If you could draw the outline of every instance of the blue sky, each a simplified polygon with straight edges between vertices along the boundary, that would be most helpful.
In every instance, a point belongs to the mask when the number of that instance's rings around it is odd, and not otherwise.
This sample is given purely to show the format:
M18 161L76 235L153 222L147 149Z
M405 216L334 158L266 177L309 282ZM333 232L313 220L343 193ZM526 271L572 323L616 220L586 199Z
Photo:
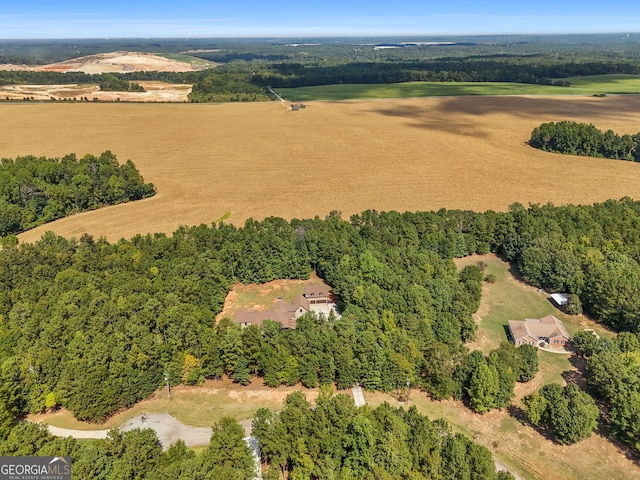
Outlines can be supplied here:
M174 1L160 0L111 0L93 1L61 0L5 1L0 10L0 38L92 38L115 37L271 37L394 35L437 35L539 33L640 33L640 0L541 0L537 1L499 0L472 1L468 0L408 0L366 1L358 0L274 1L239 0L226 2L193 0Z

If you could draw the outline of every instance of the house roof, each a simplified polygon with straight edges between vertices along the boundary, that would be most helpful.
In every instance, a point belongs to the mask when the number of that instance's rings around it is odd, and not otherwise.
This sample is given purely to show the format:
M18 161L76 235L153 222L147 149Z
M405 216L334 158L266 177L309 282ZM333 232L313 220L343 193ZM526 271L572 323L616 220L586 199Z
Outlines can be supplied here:
M537 339L542 337L549 338L562 336L569 340L572 339L562 322L553 315L549 315L539 319L526 319L522 321L509 320L508 324L512 335L515 340L528 336Z
M296 315L296 311L301 307L306 311L309 311L309 305L308 300L299 294L291 303L278 299L270 309L261 311L251 310L238 311L234 315L233 322L242 324L246 323L260 326L264 320L272 320L281 323L284 328L296 328L296 318L302 315Z
M308 298L313 297L315 298L320 297L325 297L328 295L328 291L326 287L322 285L316 284L305 286L305 290L304 297Z

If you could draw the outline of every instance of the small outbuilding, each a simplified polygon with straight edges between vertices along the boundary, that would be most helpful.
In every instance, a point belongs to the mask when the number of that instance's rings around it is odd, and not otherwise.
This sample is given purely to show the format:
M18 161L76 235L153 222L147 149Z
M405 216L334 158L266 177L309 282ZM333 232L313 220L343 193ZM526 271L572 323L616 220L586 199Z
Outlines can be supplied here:
M569 303L569 294L565 293L554 293L550 295L550 297L551 301L558 307L562 309L563 308Z

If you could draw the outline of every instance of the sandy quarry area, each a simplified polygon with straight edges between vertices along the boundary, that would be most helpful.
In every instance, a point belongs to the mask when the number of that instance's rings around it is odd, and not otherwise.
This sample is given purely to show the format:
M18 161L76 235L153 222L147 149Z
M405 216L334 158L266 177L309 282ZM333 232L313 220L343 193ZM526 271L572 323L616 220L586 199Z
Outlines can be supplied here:
M214 63L198 59L191 63L180 61L149 53L119 51L80 57L62 62L45 65L32 66L8 64L0 64L0 70L10 70L14 71L21 70L31 71L82 72L90 74L109 73L123 73L139 71L185 72L215 67Z
M627 196L640 199L640 163L552 154L533 149L526 144L533 128L546 121L581 120L618 133L636 133L640 124L640 96L576 97L495 97L479 96L307 103L307 109L288 112L279 103L217 104L28 103L18 102L0 104L0 157L13 158L20 155L62 156L71 152L98 154L109 148L123 162L131 158L147 181L155 183L158 193L152 198L75 215L21 234L21 241L34 241L49 229L64 236L78 238L85 232L115 240L140 233L173 232L179 225L210 224L229 213L228 221L240 226L248 216L258 219L273 215L289 218L323 217L333 210L341 211L344 218L367 209L407 211L441 209L506 210L511 203L589 203Z
M21 101L27 98L32 101L48 101L53 100L147 102L186 102L193 85L171 83L156 81L137 81L145 90L145 92L102 92L97 85L79 84L53 85L0 85L0 101ZM0 70L25 71L85 72L90 74L111 73L124 73L138 71L185 72L215 67L215 63L193 57L192 62L180 61L153 54L134 52L113 52L76 58L68 61L46 65L35 66L0 64Z
M140 102L187 102L193 85L187 84L175 84L157 81L139 81L138 83L144 88L145 92L123 92L101 91L99 86L86 84L50 85L8 85L0 86L0 100L22 100L26 97L33 101L57 100L62 101L83 101L117 101Z

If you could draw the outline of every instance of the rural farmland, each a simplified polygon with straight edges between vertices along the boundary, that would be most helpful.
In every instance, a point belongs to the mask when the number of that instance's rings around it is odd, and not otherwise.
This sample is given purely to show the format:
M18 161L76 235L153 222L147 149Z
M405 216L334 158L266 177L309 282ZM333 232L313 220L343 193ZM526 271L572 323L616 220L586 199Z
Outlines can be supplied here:
M273 215L287 218L323 216L336 209L346 216L367 209L409 211L439 209L505 210L511 203L591 203L626 196L640 198L640 164L553 154L535 150L526 144L532 129L543 122L565 120L591 122L601 129L612 129L618 133L634 133L640 120L640 96L587 97L498 97L482 96L308 103L307 109L290 113L278 103L222 104L87 104L33 103L5 105L0 112L0 120L4 134L0 143L0 156L12 158L21 155L61 156L73 152L80 156L110 150L122 161L133 160L146 180L155 184L158 194L150 199L75 215L22 234L21 241L36 241L47 229L69 238L86 232L113 240L151 232L173 232L179 225L208 224L224 217L236 225L251 217L258 219Z

